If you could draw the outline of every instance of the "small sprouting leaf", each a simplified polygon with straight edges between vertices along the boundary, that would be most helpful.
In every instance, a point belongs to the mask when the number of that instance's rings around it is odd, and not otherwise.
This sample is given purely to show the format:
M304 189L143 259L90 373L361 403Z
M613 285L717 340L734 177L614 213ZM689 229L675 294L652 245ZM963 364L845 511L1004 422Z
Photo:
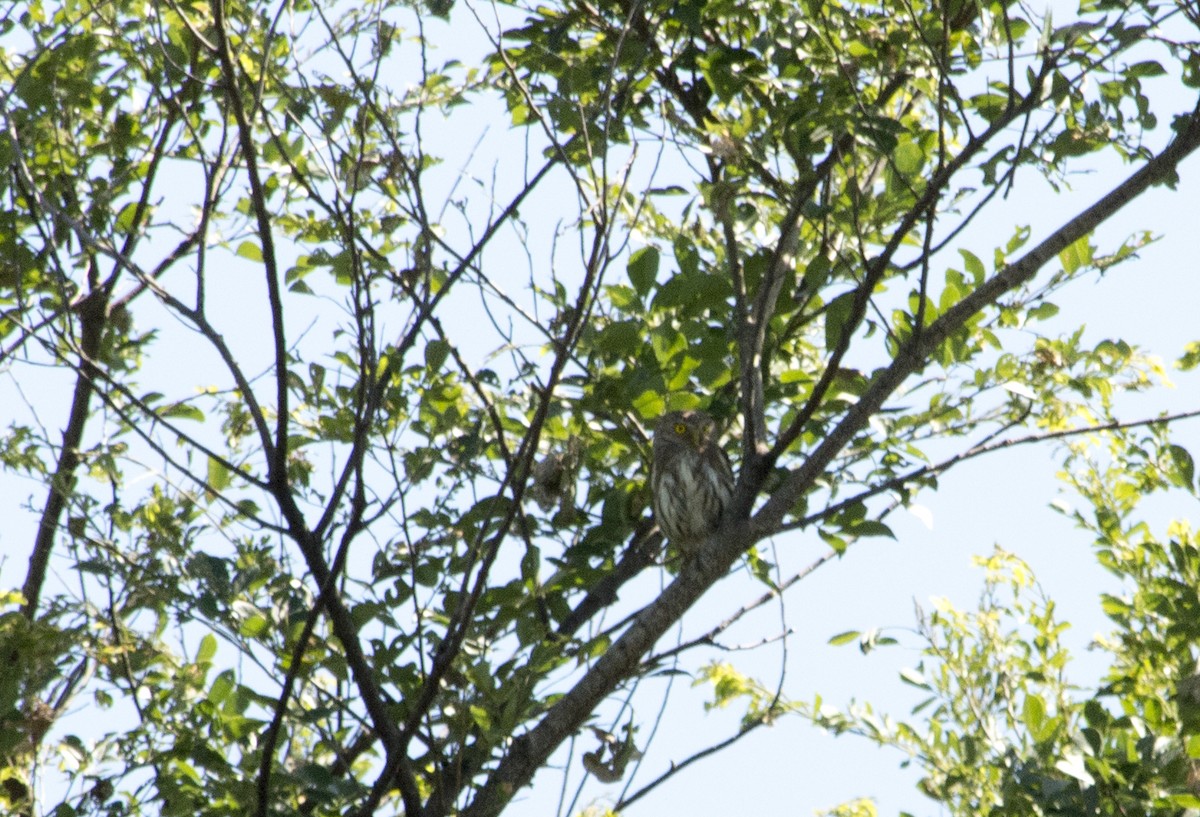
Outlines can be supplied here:
M1200 342L1189 342L1185 347L1185 354L1175 363L1176 367L1183 371L1188 371L1197 367L1200 363Z
M745 555L746 561L752 575L759 581L777 593L779 589L771 573L775 570L775 565L769 561L763 559L757 548L751 548Z
M840 633L830 638L827 644L838 646L856 641L861 635L860 631L851 630Z

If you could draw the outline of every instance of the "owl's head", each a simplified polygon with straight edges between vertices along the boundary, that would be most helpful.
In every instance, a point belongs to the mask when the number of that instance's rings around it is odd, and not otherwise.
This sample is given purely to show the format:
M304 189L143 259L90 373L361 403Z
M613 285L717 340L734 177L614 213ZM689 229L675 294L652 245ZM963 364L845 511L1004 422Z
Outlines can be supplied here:
M704 448L713 438L715 431L715 421L707 413L698 410L669 411L661 415L655 426L654 437L654 447L682 445L698 450Z

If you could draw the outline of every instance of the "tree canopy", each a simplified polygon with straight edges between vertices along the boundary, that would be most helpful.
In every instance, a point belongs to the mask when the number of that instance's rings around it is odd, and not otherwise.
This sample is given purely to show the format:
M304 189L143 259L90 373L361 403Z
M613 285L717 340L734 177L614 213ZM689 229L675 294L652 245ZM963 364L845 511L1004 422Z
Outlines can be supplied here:
M576 790L559 809L575 813L606 785L621 782L620 812L683 770L788 715L899 748L923 768L922 790L953 814L1180 813L1198 807L1200 549L1186 522L1158 530L1138 517L1138 499L1157 490L1196 490L1192 458L1170 431L1200 407L1145 419L1121 414L1122 396L1162 382L1160 361L1126 340L1043 329L1081 281L1100 281L1156 235L1111 235L1104 223L1156 186L1183 187L1178 167L1200 144L1200 11L1192 0L1084 0L1078 8L970 0L687 0L569 0L551 3L33 0L0 11L0 477L7 590L0 622L0 800L15 814L498 816L531 784ZM748 676L720 649L727 630L783 597L867 537L891 536L887 517L976 457L1039 440L1059 444L1099 559L1135 589L1103 603L1115 626L1106 686L1081 694L1066 678L1055 609L1019 558L1001 551L985 559L985 593L976 612L939 606L919 621L925 660L905 678L930 698L902 723L791 701L783 687ZM702 407L717 419L738 480L733 508L718 531L686 559L665 546L649 512L649 429L664 410ZM737 702L746 713L729 741L665 762L652 739L664 686L680 674L710 688L713 707ZM1110 189L1051 225L997 219L1000 204L1061 189L1102 161ZM703 597L719 622L664 639ZM806 562L797 543L821 542L828 553ZM1176 352L1182 370L1200 363L1196 346ZM737 570L739 593L712 592Z

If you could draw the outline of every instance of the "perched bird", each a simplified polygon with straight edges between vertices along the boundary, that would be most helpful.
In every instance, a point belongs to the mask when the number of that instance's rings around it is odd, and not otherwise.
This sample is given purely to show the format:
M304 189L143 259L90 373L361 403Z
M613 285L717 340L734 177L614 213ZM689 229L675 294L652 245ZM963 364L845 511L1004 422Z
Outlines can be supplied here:
M703 411L669 411L660 417L654 429L651 489L655 517L662 532L677 549L686 554L697 546L720 525L722 515L732 498L734 479L728 459L718 444L714 419Z

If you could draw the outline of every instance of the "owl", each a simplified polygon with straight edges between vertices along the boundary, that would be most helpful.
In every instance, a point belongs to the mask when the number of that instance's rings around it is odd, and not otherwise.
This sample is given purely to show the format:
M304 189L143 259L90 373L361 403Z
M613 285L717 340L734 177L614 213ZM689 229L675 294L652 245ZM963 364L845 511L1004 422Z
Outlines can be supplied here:
M723 513L731 501L734 485L734 477L727 457L717 443L715 421L703 411L669 411L660 417L654 429L651 482L652 499L655 517L662 532L673 545L685 554L693 550L720 525Z

